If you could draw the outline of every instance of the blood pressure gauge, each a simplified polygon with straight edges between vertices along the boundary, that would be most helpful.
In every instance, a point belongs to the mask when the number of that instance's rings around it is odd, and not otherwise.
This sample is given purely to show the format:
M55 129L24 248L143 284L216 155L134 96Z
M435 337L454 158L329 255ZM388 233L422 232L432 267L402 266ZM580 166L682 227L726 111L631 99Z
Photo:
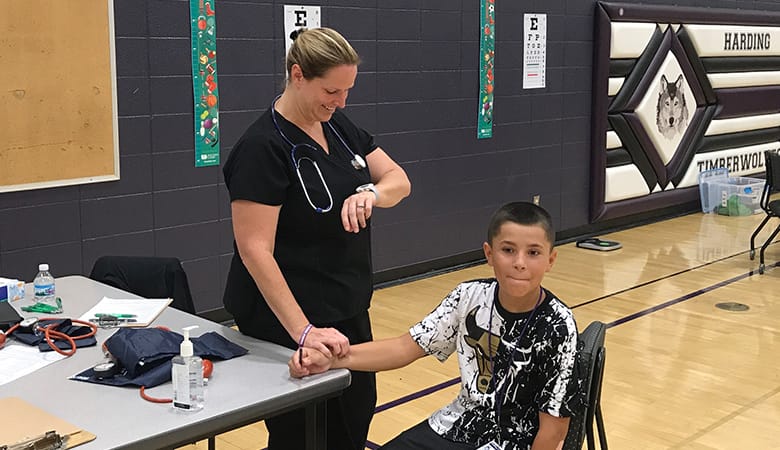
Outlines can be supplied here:
M19 329L21 332L34 334L37 331L38 319L39 318L32 317L26 318L22 320L19 324Z
M113 361L106 361L98 364L93 367L93 371L96 378L101 379L113 377L115 375L119 372L119 365Z

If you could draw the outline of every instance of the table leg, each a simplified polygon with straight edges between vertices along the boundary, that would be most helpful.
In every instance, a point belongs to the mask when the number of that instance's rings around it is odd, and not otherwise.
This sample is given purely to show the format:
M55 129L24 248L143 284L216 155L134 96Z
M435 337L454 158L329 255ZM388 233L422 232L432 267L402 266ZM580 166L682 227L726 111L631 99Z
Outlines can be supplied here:
M306 406L305 411L305 446L306 450L327 450L327 401L321 401L316 403Z

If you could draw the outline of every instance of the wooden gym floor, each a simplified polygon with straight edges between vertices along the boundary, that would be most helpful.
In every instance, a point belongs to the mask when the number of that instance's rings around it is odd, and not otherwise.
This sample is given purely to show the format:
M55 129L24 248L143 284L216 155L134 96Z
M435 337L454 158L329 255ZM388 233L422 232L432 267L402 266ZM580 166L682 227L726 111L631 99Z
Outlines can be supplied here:
M557 263L543 284L573 308L580 330L596 319L607 323L607 357L602 399L608 445L613 449L780 449L780 277L780 246L772 244L766 251L766 274L758 274L758 260L749 260L749 237L764 215L729 217L698 213L600 236L621 242L624 248L607 253L576 248L573 242L559 246ZM427 417L431 412L449 402L459 389L457 364L454 357L443 364L427 357L405 368L378 374L378 408L369 433L369 448L374 448ZM371 312L376 339L398 335L430 311L461 281L493 275L489 267L481 265L375 291ZM266 431L261 422L216 437L218 450L265 449ZM728 311L715 306L729 301L749 306L747 311ZM771 219L757 239L759 248L779 221ZM206 448L205 441L184 448Z

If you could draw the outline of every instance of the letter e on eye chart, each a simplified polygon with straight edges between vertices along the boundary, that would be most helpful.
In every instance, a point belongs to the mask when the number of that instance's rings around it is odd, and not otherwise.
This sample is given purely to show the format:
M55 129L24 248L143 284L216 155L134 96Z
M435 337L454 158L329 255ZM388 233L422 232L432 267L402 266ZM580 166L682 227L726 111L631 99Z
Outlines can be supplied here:
M319 28L321 24L320 6L304 5L284 5L284 19L285 41L285 55L288 53L293 41L291 37L292 32L301 28Z

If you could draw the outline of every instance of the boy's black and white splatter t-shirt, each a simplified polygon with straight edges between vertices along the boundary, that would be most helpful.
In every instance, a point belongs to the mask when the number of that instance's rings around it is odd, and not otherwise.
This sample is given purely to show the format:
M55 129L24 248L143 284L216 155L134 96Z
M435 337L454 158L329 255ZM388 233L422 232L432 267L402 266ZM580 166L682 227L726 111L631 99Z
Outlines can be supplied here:
M461 390L453 402L437 411L427 420L434 431L450 440L482 445L498 438L497 418L500 413L501 440L505 449L530 449L539 426L538 412L544 412L557 417L571 417L573 406L582 401L573 372L576 358L578 332L571 310L547 290L535 312L512 313L502 308L498 299L498 283L494 278L461 283L426 317L410 329L411 336L427 353L443 361L456 351L461 375Z

